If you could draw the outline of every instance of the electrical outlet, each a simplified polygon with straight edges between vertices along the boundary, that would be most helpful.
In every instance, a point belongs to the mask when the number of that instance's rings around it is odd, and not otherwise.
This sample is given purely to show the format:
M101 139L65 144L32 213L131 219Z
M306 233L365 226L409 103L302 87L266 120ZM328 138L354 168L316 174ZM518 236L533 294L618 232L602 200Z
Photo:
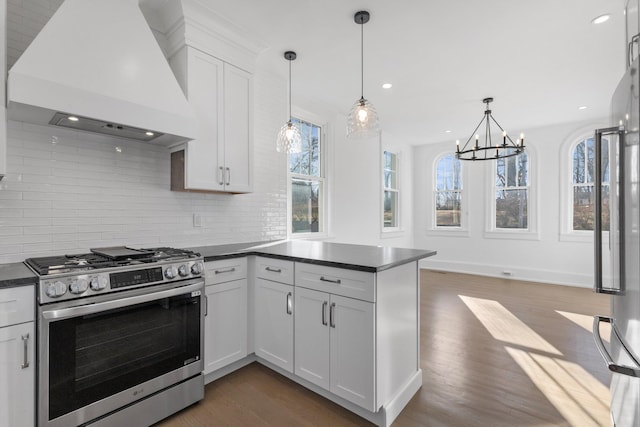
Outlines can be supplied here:
M512 272L508 270L504 270L503 272L502 270L502 275L507 276L512 276Z
M202 225L202 219L201 215L194 213L193 216L193 227L201 227Z

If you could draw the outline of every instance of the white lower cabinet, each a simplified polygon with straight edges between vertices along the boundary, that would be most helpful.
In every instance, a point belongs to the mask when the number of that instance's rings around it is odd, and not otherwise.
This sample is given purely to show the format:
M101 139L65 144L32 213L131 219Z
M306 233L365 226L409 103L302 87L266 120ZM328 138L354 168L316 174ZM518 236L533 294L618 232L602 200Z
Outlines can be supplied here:
M374 303L304 288L295 287L295 374L353 403L373 412L377 411L375 395L375 328Z
M34 342L35 338L34 327L34 291L32 286L0 290L0 426L20 427L25 426L33 427L35 423L35 363ZM14 321L19 321L24 323L10 324Z
M260 278L256 278L255 285L255 325L254 334L255 355L289 372L293 372L293 296L294 286Z
M247 265L245 257L205 263L205 292L207 304L204 331L204 373L208 374L247 356Z
M204 353L205 361L203 373L207 374L243 358L247 355L247 279L242 279L214 285L206 286L205 293L207 300L207 315L205 319L205 336L206 334Z

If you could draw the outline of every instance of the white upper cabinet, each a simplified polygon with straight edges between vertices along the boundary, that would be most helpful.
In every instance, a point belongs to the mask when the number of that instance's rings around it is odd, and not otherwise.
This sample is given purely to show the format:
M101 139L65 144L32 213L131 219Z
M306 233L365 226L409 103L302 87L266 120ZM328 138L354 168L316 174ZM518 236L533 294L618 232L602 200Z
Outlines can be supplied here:
M173 148L171 167L171 190L186 191L193 190L238 193L252 192L252 160L253 94L253 78L251 74L232 65L189 46L185 46L170 59L171 66L196 113L199 130L198 138Z

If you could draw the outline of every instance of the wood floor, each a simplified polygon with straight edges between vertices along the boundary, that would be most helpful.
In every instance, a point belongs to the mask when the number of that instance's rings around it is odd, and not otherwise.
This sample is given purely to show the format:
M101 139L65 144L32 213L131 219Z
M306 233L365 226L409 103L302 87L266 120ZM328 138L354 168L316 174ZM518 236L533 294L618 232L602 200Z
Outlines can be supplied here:
M412 426L609 426L609 375L595 347L590 329L593 315L609 313L609 297L585 289L421 270L421 366L423 370L423 386L392 425L399 427ZM264 367L255 363L206 386L205 399L160 423L156 427L253 426L366 426L371 424ZM603 330L603 336L608 337L608 331Z

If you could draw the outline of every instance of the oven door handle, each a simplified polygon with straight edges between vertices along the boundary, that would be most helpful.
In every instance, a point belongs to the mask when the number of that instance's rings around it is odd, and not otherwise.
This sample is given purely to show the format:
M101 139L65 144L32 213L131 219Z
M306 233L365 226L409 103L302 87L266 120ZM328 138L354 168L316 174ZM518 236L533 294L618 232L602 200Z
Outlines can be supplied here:
M204 283L200 278L195 283L166 290L139 295L108 301L88 304L72 307L50 310L46 310L42 312L42 318L49 320L55 319L57 320L97 313L109 310L157 300L170 297L191 293L194 297L202 294Z

